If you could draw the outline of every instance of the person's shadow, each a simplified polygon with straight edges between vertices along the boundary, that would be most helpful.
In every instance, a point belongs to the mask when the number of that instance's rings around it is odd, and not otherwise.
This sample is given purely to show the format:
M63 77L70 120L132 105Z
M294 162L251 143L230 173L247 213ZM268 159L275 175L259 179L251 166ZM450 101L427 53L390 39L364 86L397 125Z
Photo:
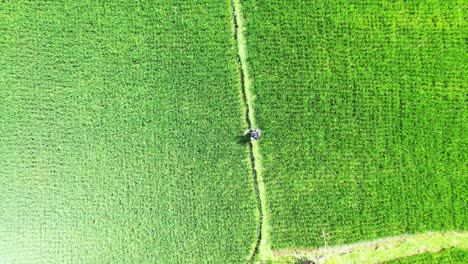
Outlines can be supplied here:
M250 133L245 133L247 134L238 135L237 138L237 142L242 145L246 145L247 144L251 141L251 137Z

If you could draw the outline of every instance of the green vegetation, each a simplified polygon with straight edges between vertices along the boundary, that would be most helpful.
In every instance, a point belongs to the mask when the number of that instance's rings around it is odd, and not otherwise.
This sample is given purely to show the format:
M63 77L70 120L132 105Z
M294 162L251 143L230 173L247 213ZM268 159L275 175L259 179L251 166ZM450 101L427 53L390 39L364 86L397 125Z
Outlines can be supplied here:
M397 259L392 261L384 262L387 264L404 264L408 263L417 264L417 263L424 264L432 264L445 263L447 264L451 263L456 264L461 264L468 263L468 251L454 248L449 248L451 249L446 249L439 252L433 252L416 255Z
M467 105L467 18L464 1L304 1L284 1L244 0L249 69L252 80L251 90L255 98L256 123L265 131L260 142L263 162L263 177L267 191L271 244L274 249L317 247L355 242L408 233L416 233L432 230L466 230L466 188L468 181L466 176L468 112Z
M257 253L257 259L294 259L292 252L305 252L304 258L325 256L319 249L314 253L310 248L325 248L329 263L379 261L457 246L467 233L455 231L452 241L442 232L397 242L369 251L369 247L336 255L330 246L424 231L467 230L466 161L468 157L468 79L467 6L462 0L394 1L349 0L285 1L251 0L208 1L204 0L144 1L43 1L0 2L0 209L0 263L242 263ZM263 129L262 138L250 147L240 137L247 128L246 113L251 126ZM466 251L450 251L414 257L420 260L466 258ZM250 156L254 157L254 178ZM260 220L261 240L257 234Z
M229 3L221 1L180 1L7 1L0 4L0 187L0 259L2 263L235 263L246 260L256 239L257 217L255 196L246 146L238 143L238 136L246 129L232 34L232 20Z

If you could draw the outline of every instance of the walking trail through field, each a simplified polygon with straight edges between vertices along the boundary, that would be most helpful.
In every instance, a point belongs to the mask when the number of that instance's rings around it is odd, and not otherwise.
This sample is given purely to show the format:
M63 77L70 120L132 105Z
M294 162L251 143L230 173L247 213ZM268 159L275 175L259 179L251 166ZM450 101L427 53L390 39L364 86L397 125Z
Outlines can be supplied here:
M232 15L233 21L234 33L233 35L237 49L237 59L240 75L241 91L245 109L245 119L249 129L252 128L256 128L254 116L253 103L252 96L249 89L250 85L250 81L248 73L246 54L247 50L244 32L244 20L241 12L241 8L239 0L231 0ZM268 248L266 243L267 239L266 228L266 215L265 211L266 205L266 201L263 180L261 176L259 148L258 144L251 141L249 143L249 151L254 185L258 206L258 220L257 239L250 255L248 258L247 263L252 262L258 255L261 259L263 254L266 254Z
M282 259L285 257L305 257L308 259L321 259L326 263L378 263L404 257L430 252L436 252L450 248L459 248L464 250L468 250L468 232L458 231L448 231L444 232L430 232L421 234L409 235L404 235L379 239L371 241L366 241L353 244L336 246L324 248L310 249L305 248L301 249L289 249L274 251L273 255L275 259Z

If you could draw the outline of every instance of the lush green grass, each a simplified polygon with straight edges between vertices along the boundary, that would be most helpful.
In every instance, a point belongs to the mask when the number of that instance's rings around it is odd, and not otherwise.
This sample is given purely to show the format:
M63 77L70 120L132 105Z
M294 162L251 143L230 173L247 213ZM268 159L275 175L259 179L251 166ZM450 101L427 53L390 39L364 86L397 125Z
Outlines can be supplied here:
M0 5L0 263L238 263L246 259L256 239L256 203L246 145L238 144L238 136L246 129L233 39L231 11L228 1L172 1L6 1Z
M446 249L439 252L433 252L421 254L403 258L398 259L390 261L384 263L391 264L401 264L410 263L417 264L415 263L428 264L448 263L455 264L463 264L468 262L468 251L455 248L449 248L451 249Z
M284 1L244 0L244 11L246 18L248 55L257 123L264 131L260 144L263 157L263 175L267 192L271 232L270 236L273 249L296 247L315 247L334 244L347 243L406 233L415 233L431 230L467 230L466 206L468 178L465 173L468 149L467 66L467 6L465 1L328 1Z

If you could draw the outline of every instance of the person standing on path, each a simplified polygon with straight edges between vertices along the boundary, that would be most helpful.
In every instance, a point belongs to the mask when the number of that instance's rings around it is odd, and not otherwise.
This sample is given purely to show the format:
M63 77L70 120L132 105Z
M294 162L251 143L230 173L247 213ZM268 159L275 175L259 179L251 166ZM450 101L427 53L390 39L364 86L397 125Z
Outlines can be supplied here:
M249 129L249 131L251 135L251 140L258 140L261 134L261 130L259 129Z

